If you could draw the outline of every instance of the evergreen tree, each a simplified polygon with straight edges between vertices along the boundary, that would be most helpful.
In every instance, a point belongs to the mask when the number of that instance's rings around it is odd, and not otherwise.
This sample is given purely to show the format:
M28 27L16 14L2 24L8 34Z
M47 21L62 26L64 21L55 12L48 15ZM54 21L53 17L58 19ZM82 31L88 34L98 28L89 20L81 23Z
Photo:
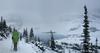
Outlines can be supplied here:
M91 50L90 48L91 52L92 53L94 52L93 44L91 43L90 42L91 46Z
M13 31L16 31L15 27L14 29L13 27Z
M34 36L34 41L36 42L38 40L36 36Z
M9 32L12 32L12 29L10 25L8 28Z
M3 22L3 31L6 32L7 31L7 27L5 19Z
M0 21L0 31L2 31L2 23Z
M1 21L0 22L3 23L3 17L1 15Z
M20 40L22 40L22 33L20 33Z
M3 26L5 28L7 28L6 21L4 19Z
M0 31L3 31L3 17L1 15L0 27Z
M40 38L38 36L38 42L40 42Z
M96 48L95 53L99 53L98 50L98 39L96 37Z
M26 43L30 42L29 41L28 32L26 28L26 34L25 32L26 38Z
M30 41L33 41L34 40L34 36L33 29L32 27L30 31L30 36L29 37Z
M25 42L28 43L29 42L29 38L27 29L24 29L23 36L25 38Z
M90 39L89 30L88 32L89 28L89 23L87 13L88 13L87 8L88 7L84 6L85 11L84 15L85 13L84 19L84 23L83 28L84 26L83 33L82 37L84 38L83 41L83 46L82 53L91 53L90 48L90 41L89 43Z
M5 21L1 15L0 26L0 34L3 38L4 37L8 36L9 32L8 34L9 31L8 28L6 24L6 19ZM4 35L5 33L6 35L7 36Z
M51 36L51 44L50 45L52 46L50 46L53 51L55 48L55 43L53 33L56 33L51 31L50 30Z
M23 33L23 37L26 38L28 36L28 32L27 29L24 29Z
M23 32L23 36L25 39L26 35L25 37L26 33L26 30L24 28Z

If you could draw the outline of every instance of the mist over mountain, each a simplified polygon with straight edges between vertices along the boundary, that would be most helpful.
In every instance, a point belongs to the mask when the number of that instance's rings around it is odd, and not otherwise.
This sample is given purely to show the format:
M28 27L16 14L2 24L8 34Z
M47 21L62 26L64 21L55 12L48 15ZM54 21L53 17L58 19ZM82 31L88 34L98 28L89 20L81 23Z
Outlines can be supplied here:
M24 28L26 28L30 29L32 26L34 30L34 34L35 33L37 34L38 32L42 33L43 32L47 32L51 30L52 30L58 33L58 34L62 34L66 36L68 35L75 34L81 35L82 33L83 17L84 16L83 11L84 11L83 6L86 5L87 5L88 10L88 14L91 28L90 27L90 32L95 33L99 33L100 20L99 22L100 17L99 15L100 13L99 8L100 10L99 4L100 6L99 2L100 2L99 0L87 0L89 1L83 0L85 1L79 0L75 1L69 0L41 0L43 1L39 0L10 0L4 1L6 0L0 0L0 4L3 4L1 5L0 6L0 16L2 16L7 19L7 21L11 26L16 27L18 27L16 28L21 30L18 30L22 32ZM97 36L99 36L98 34Z

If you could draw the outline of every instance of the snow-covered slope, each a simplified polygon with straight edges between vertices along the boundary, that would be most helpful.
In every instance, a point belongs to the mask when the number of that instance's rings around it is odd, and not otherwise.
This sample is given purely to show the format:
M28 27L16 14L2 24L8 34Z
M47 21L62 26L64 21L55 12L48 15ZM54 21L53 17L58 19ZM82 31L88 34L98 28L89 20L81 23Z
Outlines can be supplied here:
M68 25L70 25L67 27L66 28L68 28L67 30L69 31L66 33L66 36L68 38L60 39L58 40L59 42L67 42L67 43L78 43L79 45L81 43L83 38L81 36L83 32L83 27L82 26L83 25L83 18L81 17L80 18L72 19L71 21L69 21ZM100 35L99 34L100 34L100 24L99 23L100 23L99 19L100 20L100 18L99 17L96 17L97 15L95 16L91 14L88 15L89 16L89 22L90 24L89 25L90 27L89 28L90 29L89 32L90 32L90 35L91 37L90 38L91 38L91 41L93 44L95 44L95 40L96 40L96 38L98 38L98 43L100 45ZM70 27L69 27L70 26Z
M24 41L20 41L18 45L18 51L16 52L13 51L13 45L11 39L12 38L10 38L6 39L2 40L4 41L0 41L0 53L36 53L36 50L38 50L34 45L35 50L34 51L32 47L33 45L25 43Z
M5 39L4 38L1 42L0 40L0 53L42 53L42 52L38 47L31 43L27 44L29 43L25 43L24 39L21 40L23 41L19 41L18 46L18 51L13 51L13 46L12 41L10 36L9 38ZM46 49L44 52L45 53L57 53L51 50Z

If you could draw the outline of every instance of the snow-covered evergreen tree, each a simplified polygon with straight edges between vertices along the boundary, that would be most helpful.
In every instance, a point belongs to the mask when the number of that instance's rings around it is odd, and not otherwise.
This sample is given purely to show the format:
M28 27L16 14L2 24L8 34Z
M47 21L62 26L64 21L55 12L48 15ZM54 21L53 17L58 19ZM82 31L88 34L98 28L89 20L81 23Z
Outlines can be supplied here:
M96 43L95 44L96 46L95 53L99 53L98 50L98 39L96 37Z
M53 51L55 48L55 43L53 33L55 32L50 31L51 35L51 38L50 43L51 41L50 46Z
M91 53L90 48L90 41L89 43L90 39L89 30L88 32L89 28L89 23L87 13L88 13L87 8L88 7L84 6L85 11L84 15L85 13L84 19L84 23L83 28L84 26L83 32L83 36L82 34L83 40L82 44L83 43L82 53Z
M6 21L2 19L4 18L1 16L0 27L0 31L4 31L4 33L7 29Z
M0 26L0 33L1 37L8 38L3 34L6 34L8 30L7 24L6 23L6 19L5 21L1 15Z
M33 28L31 28L29 37L29 41L32 41L30 42L34 41L34 37Z
M23 38L24 38L26 43L30 42L29 41L29 38L27 29L24 29L23 34Z

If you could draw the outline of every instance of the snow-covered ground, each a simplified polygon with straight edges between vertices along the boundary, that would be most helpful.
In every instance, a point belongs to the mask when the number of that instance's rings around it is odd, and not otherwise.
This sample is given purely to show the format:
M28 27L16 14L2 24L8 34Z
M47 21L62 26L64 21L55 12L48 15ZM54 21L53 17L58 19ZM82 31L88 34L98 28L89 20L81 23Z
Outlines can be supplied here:
M18 51L16 52L13 51L13 45L11 39L12 38L7 38L9 39L5 39L2 41L0 41L0 53L36 53L37 48L34 46L35 50L34 48L34 51L32 47L33 45L25 43L24 41L19 41L18 46Z
M19 41L18 46L18 51L13 51L13 46L12 41L10 36L9 38L5 39L4 38L1 42L0 40L0 53L42 53L42 51L37 47L33 44L31 43L25 43L24 39L21 40L23 41ZM49 50L46 49L44 53L56 53L56 52Z

